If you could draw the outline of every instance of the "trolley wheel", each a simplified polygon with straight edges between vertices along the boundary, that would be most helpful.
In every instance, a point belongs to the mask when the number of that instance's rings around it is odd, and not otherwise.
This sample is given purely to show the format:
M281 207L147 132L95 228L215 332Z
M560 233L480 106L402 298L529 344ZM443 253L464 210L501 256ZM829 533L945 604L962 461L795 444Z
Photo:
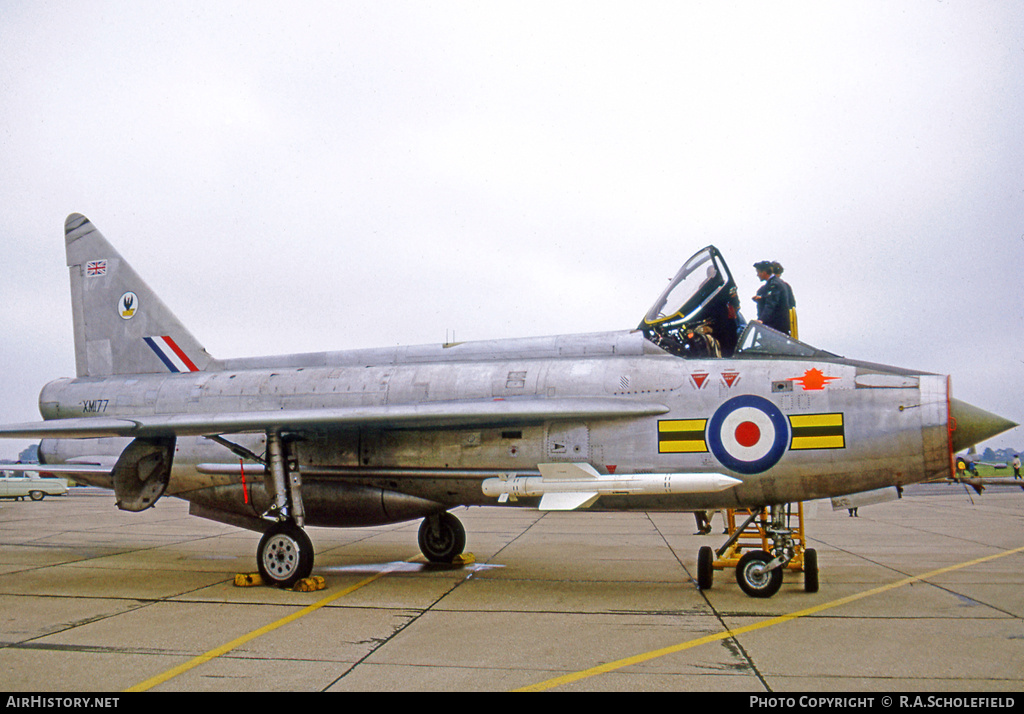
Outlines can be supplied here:
M699 590L708 590L712 589L714 572L713 567L713 551L711 547L707 546L703 546L698 550L697 569L697 582Z
M817 554L815 549L806 549L803 556L804 560L804 588L807 593L815 593L819 591L818 564Z
M757 550L747 553L740 560L736 569L736 576L738 584L747 595L753 597L768 598L774 595L782 585L782 567L767 571L765 567L773 558L768 552Z

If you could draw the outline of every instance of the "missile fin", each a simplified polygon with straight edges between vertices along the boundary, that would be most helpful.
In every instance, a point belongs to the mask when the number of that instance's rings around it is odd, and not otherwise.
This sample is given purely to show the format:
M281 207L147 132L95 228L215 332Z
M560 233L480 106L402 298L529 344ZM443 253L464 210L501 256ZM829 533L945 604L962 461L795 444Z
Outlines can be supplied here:
M588 463L583 462L581 463L556 463L538 464L538 467L545 481L564 481L586 479L600 479L601 475Z
M542 511L567 511L590 507L598 498L600 493L592 492L557 492L544 494L538 508Z

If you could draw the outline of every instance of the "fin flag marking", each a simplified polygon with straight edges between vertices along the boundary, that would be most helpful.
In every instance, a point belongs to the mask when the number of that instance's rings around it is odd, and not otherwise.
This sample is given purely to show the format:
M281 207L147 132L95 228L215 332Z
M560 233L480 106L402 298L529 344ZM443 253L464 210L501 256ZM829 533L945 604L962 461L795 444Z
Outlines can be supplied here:
M200 371L199 369L170 336L143 337L144 340L170 371L175 373Z

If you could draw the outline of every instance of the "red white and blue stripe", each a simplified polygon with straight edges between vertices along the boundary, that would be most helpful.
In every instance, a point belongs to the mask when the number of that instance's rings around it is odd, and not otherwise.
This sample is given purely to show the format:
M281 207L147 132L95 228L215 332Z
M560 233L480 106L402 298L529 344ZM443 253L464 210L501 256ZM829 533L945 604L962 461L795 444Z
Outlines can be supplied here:
M194 372L200 370L170 336L156 336L143 338L149 346L170 371L177 373L182 372Z

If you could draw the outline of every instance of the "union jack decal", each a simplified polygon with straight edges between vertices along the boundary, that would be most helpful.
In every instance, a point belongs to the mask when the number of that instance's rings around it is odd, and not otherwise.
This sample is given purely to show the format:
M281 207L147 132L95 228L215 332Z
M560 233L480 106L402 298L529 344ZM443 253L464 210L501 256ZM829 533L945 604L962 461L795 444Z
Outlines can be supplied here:
M105 275L107 270L107 260L96 260L94 261L90 261L86 263L86 275L92 277Z

